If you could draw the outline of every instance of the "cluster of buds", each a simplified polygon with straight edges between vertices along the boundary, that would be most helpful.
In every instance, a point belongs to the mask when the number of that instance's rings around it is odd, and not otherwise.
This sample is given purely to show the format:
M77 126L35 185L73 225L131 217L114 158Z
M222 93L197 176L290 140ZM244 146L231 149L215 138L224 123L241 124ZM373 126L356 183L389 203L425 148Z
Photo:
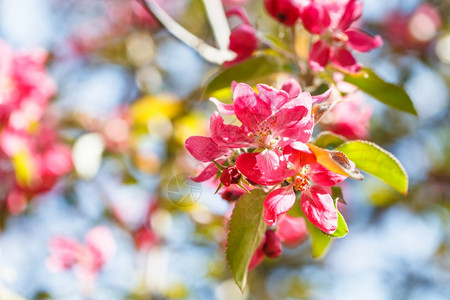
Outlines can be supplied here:
M301 22L304 28L317 38L311 47L309 58L309 64L311 68L317 71L322 71L330 60L335 67L350 72L356 72L360 70L361 66L355 59L349 49L364 52L380 47L383 43L379 35L374 37L356 28L350 26L361 17L362 9L362 3L356 0L340 1L304 0L306 1L288 0L265 0L264 4L267 11L271 16L281 23L287 26L292 26Z

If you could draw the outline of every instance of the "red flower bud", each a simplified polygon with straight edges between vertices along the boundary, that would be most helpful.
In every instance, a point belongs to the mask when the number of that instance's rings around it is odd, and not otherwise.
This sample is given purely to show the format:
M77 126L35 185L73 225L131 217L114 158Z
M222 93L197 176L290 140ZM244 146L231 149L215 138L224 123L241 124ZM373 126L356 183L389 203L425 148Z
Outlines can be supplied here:
M241 176L241 174L236 167L235 165L228 167L222 172L220 179L223 185L228 186L229 186L232 184L236 184L238 183Z
M281 242L279 238L273 230L267 230L265 234L266 240L263 247L263 251L266 256L270 258L274 258L278 257L281 253L282 251L282 247Z
M265 0L264 2L265 8L270 15L274 18L281 23L285 25L290 26L294 25L301 15L301 6L294 0Z

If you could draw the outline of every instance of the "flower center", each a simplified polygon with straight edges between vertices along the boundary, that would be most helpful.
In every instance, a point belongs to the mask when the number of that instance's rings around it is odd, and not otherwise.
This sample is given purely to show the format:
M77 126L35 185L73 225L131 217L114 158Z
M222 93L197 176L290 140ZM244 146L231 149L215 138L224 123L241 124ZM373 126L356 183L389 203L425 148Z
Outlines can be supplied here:
M296 174L294 178L294 183L293 183L295 191L304 191L309 184L309 182L307 178L302 174Z

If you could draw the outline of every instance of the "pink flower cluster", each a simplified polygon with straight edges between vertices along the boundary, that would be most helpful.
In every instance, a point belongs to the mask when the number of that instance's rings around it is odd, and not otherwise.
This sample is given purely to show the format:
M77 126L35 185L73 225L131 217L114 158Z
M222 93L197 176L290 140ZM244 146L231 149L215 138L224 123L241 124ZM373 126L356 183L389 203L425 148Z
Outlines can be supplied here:
M356 0L329 1L323 0L306 0L302 1L294 0L265 0L264 4L267 11L271 16L286 26L294 26L300 19L305 29L318 38L311 46L309 60L309 64L312 69L319 71L323 70L329 61L336 67L349 72L356 72L360 70L361 66L356 60L349 50L351 49L362 52L367 52L382 45L382 41L380 36L373 37L351 25L361 17L362 9L362 3Z
M187 139L185 144L188 151L198 160L207 164L203 172L192 180L197 181L205 181L217 175L220 180L220 187L238 185L247 190L254 186L258 185L267 190L268 194L264 202L264 220L268 225L272 225L293 206L296 200L296 192L301 192L300 201L302 210L310 222L327 234L331 234L337 229L338 215L333 198L329 192L329 187L335 185L344 180L347 176L335 173L319 163L314 151L313 145L307 144L311 137L314 124L313 106L325 100L331 91L313 97L307 92L303 92L296 81L290 80L284 84L281 90L262 84L257 85L258 95L248 84L240 83L235 85L233 93L233 104L224 104L215 99L211 99L217 106L219 112L225 115L234 115L241 125L225 124L222 116L217 111L212 115L210 121L211 137L193 136ZM351 161L347 161L348 166L355 168Z
M70 148L59 141L56 133L50 124L44 124L43 116L48 106L49 99L56 94L56 86L45 69L47 54L44 50L38 49L27 51L14 51L0 40L0 121L1 125L0 140L0 172L3 178L4 189L9 194L3 196L11 213L19 213L25 208L27 197L49 190L61 175L68 173L72 168L71 153Z

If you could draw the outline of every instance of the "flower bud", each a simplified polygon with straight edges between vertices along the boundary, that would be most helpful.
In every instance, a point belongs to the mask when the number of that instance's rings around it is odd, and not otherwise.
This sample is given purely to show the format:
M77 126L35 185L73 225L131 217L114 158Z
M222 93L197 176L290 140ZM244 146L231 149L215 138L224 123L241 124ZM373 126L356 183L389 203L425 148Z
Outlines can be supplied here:
M220 179L221 183L225 186L229 186L232 184L236 184L238 183L240 178L241 178L241 174L236 167L236 166L232 165L234 166L227 167L222 173L220 177Z
M264 5L267 12L274 18L281 23L287 26L291 26L294 25L301 15L301 8L299 4L294 0L265 0Z
M274 258L278 257L281 253L282 251L282 247L281 242L279 238L273 230L267 230L265 234L266 239L265 243L263 247L263 251L266 256L270 258Z

